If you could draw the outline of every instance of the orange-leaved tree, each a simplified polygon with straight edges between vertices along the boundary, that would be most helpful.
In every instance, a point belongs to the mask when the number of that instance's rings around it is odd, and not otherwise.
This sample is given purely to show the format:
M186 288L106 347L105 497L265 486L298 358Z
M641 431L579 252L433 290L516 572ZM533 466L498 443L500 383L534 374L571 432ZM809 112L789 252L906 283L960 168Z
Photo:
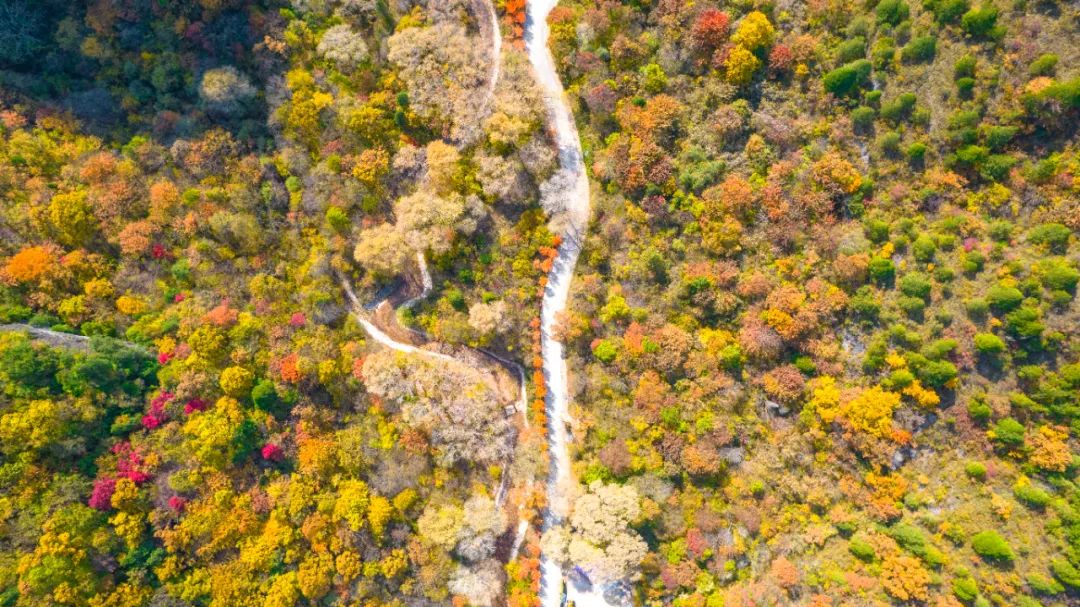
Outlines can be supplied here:
M9 259L0 270L0 279L9 284L19 284L34 283L45 277L54 266L60 255L60 251L53 245L37 245L24 248Z

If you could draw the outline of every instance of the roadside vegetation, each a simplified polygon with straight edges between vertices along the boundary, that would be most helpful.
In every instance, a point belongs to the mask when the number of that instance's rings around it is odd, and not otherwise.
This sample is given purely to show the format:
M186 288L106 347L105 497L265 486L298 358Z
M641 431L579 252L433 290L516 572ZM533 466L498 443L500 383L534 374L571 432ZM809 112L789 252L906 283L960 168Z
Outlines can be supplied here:
M202 0L195 2L11 0L0 5L0 607L39 606L537 605L540 549L600 583L625 584L640 604L685 607L901 605L1059 607L1080 601L1080 498L1076 441L1080 428L1080 140L1080 12L1065 0L923 0L813 1L563 0L550 16L552 50L575 113L589 171L593 213L558 334L567 346L577 491L567 525L540 543L547 462L539 303L555 255L564 188L543 102L523 50L524 0L495 1L504 43L494 58L487 4L468 0ZM414 354L394 351L367 334L359 318L422 347ZM518 374L483 351L523 365L528 405L520 410ZM425 294L417 254L431 271L432 289ZM392 315L364 308L386 299Z

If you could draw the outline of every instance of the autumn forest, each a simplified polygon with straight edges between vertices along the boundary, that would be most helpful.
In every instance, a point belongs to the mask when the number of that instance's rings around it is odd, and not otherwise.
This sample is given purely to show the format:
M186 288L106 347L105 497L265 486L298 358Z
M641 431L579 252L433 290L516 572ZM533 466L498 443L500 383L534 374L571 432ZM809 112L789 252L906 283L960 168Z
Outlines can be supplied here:
M1065 607L1080 603L1080 4L1065 0L0 0L0 607L776 607Z

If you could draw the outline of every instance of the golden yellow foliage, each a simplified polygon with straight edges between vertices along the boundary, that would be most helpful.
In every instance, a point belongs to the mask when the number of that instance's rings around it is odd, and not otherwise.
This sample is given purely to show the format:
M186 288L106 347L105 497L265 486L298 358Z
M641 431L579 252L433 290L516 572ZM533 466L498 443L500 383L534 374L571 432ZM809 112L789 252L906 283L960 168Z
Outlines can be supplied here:
M887 499L895 501L901 499L907 491L910 485L909 481L902 476L895 474L878 474L871 472L866 474L864 479L867 485L871 487L877 495Z
M842 409L843 415L855 429L881 438L889 437L892 427L892 414L900 404L900 395L895 393L886 391L877 385L861 392L853 399L843 404Z
M317 374L320 383L327 386L331 386L335 380L341 376L341 370L336 360L330 359L320 361L317 365Z
M881 568L881 582L887 593L894 597L903 601L915 600L924 601L929 598L928 588L931 578L929 573L917 558L906 555L886 557Z
M427 544L439 546L446 550L452 548L457 541L458 535L464 524L462 508L451 505L446 505L438 507L429 504L417 521L420 539Z
M58 313L65 323L72 325L77 325L87 318L86 298L80 294L63 300L59 304L57 308Z
M49 219L58 234L60 241L67 245L74 246L79 246L86 242L92 235L95 228L95 220L87 200L87 193L84 189L70 192L64 192L56 194L49 203Z
M718 355L723 348L733 342L735 338L731 331L722 329L704 328L698 333L699 341L706 351L713 355Z
M379 564L381 572L386 579L393 579L405 572L408 567L408 560L404 550L400 549L394 549L391 553L382 559Z
M732 37L732 41L737 45L751 51L767 46L772 43L775 33L775 29L765 14L759 11L752 11L741 21Z
M703 245L710 251L720 255L728 255L736 253L741 250L741 239L744 230L742 224L733 217L729 216L719 220L709 220L703 219L701 223Z
M1044 425L1039 427L1037 435L1031 438L1030 442L1032 450L1029 460L1041 469L1054 472L1064 472L1072 461L1072 454L1067 443L1068 435L1067 429L1059 426Z
M208 410L198 415L193 415L189 417L182 428L182 434L190 441L189 448L203 464L216 469L222 469L229 463L236 452L237 447L233 440L245 419L244 413L239 403L234 398L222 397Z
M728 82L735 84L745 84L749 82L762 63L750 50L748 50L742 46L735 46L729 53L724 65Z
M389 119L386 111L369 102L345 111L342 120L347 129L361 138L374 141L380 139L392 128L393 124Z
M364 185L373 189L377 188L380 179L389 172L390 160L388 153L383 148L371 148L361 152L352 170L352 175Z
M287 126L301 139L310 146L314 146L318 139L320 131L320 117L323 110L331 106L334 101L333 95L314 89L315 81L311 74L302 68L297 68L289 72L286 77L286 84L293 94L289 103L282 106L279 111Z
M300 590L297 579L298 577L297 573L291 571L275 577L271 583L265 599L264 607L292 607L300 602Z
M361 558L355 551L347 550L337 556L335 560L335 568L338 574L348 583L360 575L363 563Z
M139 545L142 539L143 529L145 525L144 515L140 513L118 512L108 519L113 526L118 537L122 538L129 549L133 549Z
M116 299L116 307L119 312L126 315L132 316L140 314L144 312L148 309L148 305L143 299L138 296L130 294L125 294Z
M107 278L98 278L87 281L83 286L83 291L86 296L95 299L106 299L111 297L114 292L112 283Z
M903 394L913 399L920 408L928 409L934 407L940 403L940 398L934 390L925 388L917 378L916 380L901 390Z
M89 607L141 607L149 603L154 591L150 586L129 583L123 583L118 586L108 593L95 596L90 600Z
M308 436L298 442L298 451L297 456L299 469L302 473L316 476L328 474L337 466L337 453L335 443L330 439L319 436Z
M394 511L393 506L387 498L379 495L375 495L371 497L368 508L367 516L370 527L373 534L376 538L381 539L385 530L386 525L392 518Z
M134 482L127 478L121 478L116 481L114 491L111 498L111 504L113 508L123 511L129 511L135 508L139 497L138 488Z
M862 182L862 177L858 171L852 164L835 152L828 152L815 162L811 171L814 182L828 192L834 195L854 193L859 187Z
M427 179L429 184L437 193L444 194L451 190L461 156L455 147L440 140L434 140L426 146L427 172Z
M51 400L32 400L23 411L9 409L0 418L0 442L13 445L18 444L37 449L45 447L60 439L64 432L64 421L60 406Z
M297 584L302 595L310 600L314 601L322 597L330 590L334 572L334 563L332 557L326 553L310 553L302 561L297 571Z
M206 359L213 360L222 356L227 344L227 339L221 330L215 326L204 325L193 331L186 341L195 353Z
M418 500L418 494L413 488L406 488L395 496L392 501L394 507L400 514L404 515L409 508Z
M1005 521L1009 520L1012 514L1013 508L1015 502L1003 496L996 493L991 493L991 509L997 517Z
M895 369L905 368L907 365L907 361L903 356L896 352L890 352L886 355L885 360L889 367Z
M254 381L254 374L250 371L242 367L236 366L230 366L223 371L219 379L219 384L224 393L235 398L242 398L248 395L251 391Z
M337 499L334 505L333 513L334 519L344 521L352 531L359 531L364 524L369 502L369 493L367 485L361 480L345 480L337 488Z
M827 424L832 422L841 413L840 406L840 391L836 384L836 379L828 375L824 375L813 379L808 383L812 394L807 406L812 411L816 411L819 417Z
M286 73L286 85L290 90L295 92L315 86L315 80L311 73L302 68L296 68Z
M789 339L793 337L796 331L795 319L787 312L773 308L769 308L761 313L761 319L783 337Z

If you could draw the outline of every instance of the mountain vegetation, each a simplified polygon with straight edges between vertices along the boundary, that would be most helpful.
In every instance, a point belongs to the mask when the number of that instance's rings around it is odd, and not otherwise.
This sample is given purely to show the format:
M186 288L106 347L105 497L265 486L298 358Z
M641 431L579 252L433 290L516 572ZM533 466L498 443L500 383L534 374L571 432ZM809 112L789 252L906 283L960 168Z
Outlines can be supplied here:
M526 1L495 0L496 45L486 0L8 0L0 3L0 607L288 607L296 605L539 605L541 555L564 567L571 582L620 589L635 605L701 607L897 605L1059 607L1080 602L1080 302L1080 8L1066 0L562 0L548 18L551 48L583 146L593 205L566 312L557 318L570 376L571 420L547 418L540 303L565 235L560 217L568 193L545 97L525 53ZM570 516L544 533L549 428L567 422L573 438Z

